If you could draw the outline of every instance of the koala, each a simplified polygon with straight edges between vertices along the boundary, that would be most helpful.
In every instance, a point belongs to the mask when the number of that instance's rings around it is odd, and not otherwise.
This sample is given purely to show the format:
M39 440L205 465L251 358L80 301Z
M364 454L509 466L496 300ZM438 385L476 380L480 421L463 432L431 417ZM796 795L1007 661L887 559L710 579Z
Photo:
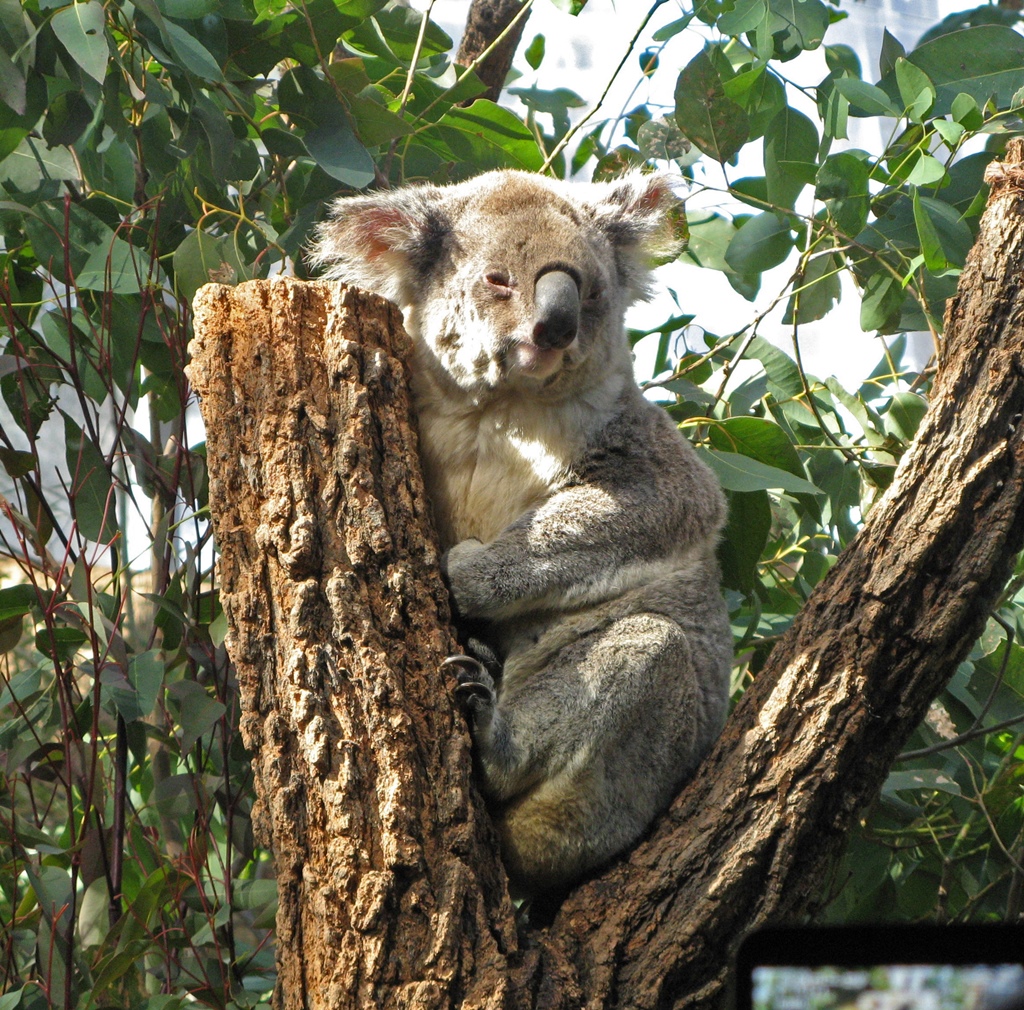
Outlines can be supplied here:
M666 215L678 203L666 177L635 174L610 183L574 184L502 169L450 186L424 185L337 200L313 237L310 260L325 276L380 293L401 307L414 345L411 380L425 480L444 554L443 565L468 655L450 658L456 697L467 716L481 786L494 815L513 894L532 895L564 889L634 843L689 777L720 731L727 708L732 645L715 552L727 507L715 477L661 408L645 399L635 382L623 313L647 294L652 262L672 242Z

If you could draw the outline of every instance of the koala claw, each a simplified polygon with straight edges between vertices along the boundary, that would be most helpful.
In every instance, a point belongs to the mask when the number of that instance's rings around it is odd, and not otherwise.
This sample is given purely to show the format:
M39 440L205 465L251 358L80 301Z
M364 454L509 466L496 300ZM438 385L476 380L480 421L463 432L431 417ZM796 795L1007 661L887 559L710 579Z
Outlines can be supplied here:
M464 655L454 655L445 659L440 666L442 670L450 668L454 670L457 682L454 692L456 698L462 708L473 709L494 704L495 697L493 680L483 663L472 657Z

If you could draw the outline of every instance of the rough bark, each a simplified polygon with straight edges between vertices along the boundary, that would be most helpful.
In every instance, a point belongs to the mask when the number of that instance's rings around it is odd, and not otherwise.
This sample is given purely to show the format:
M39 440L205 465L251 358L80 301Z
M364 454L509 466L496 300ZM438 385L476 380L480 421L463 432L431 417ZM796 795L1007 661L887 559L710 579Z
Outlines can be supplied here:
M244 738L253 755L257 797L254 820L259 837L275 854L279 895L277 931L281 1007L448 1007L459 1001L461 985L514 942L511 910L486 824L470 794L468 739L437 671L441 660L453 651L446 592L438 572L438 553L420 478L404 366L410 352L399 311L382 299L342 286L282 280L206 286L197 297L190 378L202 398L221 592L230 630L226 642L238 673ZM485 902L501 912L494 930L473 931Z
M511 23L523 6L523 0L473 0L468 11L466 28L455 59L459 65L468 66L491 46ZM501 42L476 69L476 73L487 87L487 91L479 96L497 102L530 14L528 10L512 28Z
M1009 162L992 175L993 194L956 297L948 307L943 361L928 414L890 489L774 651L697 776L640 847L568 897L551 928L518 938L480 805L472 791L466 737L434 668L452 643L415 457L400 361L408 355L393 309L357 292L281 281L207 288L198 296L193 371L207 421L211 493L232 651L245 701L245 733L255 755L262 824L279 860L281 1007L709 1007L720 1001L729 955L745 929L806 911L856 814L877 792L895 755L978 635L1024 541L1024 238L1022 144L1014 141Z

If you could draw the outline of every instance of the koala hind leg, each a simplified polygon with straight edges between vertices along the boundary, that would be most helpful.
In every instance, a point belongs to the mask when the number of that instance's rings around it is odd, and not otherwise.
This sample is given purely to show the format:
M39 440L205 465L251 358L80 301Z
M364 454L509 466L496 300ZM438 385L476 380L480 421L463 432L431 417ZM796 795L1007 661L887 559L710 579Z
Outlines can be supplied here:
M661 614L633 613L606 622L575 639L556 626L528 654L508 657L496 703L483 721L475 712L472 727L486 791L493 802L506 865L515 890L534 894L567 885L630 845L669 801L678 784L698 760L699 689L687 635L679 625ZM530 670L530 653L545 654L545 638L557 639L571 639L549 655L542 667Z

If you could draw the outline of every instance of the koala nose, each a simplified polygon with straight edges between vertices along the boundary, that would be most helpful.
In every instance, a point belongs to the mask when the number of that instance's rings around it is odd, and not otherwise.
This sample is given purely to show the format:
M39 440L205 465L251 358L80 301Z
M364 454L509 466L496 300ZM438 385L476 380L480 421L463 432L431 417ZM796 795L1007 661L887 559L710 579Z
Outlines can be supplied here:
M533 341L541 349L561 349L567 347L575 339L579 323L580 311L580 295L577 280L566 271L554 269L542 274L535 282Z

